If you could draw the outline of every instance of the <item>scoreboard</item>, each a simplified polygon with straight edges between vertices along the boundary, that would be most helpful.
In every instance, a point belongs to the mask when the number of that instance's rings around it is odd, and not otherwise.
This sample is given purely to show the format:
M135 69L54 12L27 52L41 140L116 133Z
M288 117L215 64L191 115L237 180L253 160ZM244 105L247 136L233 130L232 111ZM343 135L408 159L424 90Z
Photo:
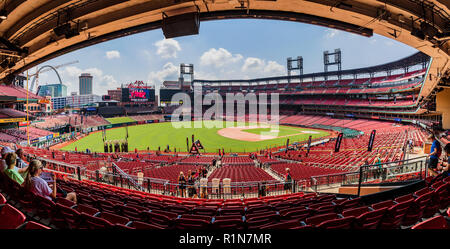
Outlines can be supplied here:
M151 102L155 101L155 91L154 89L140 88L122 88L122 102Z

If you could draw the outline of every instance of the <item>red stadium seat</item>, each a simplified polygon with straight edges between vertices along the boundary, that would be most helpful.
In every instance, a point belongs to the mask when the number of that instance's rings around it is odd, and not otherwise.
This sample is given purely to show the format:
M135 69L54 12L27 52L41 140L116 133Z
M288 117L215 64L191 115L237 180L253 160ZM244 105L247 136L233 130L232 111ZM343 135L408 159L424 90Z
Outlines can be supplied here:
M4 205L0 205L0 229L15 229L20 225L24 223L26 219L25 215L14 207L8 204L2 204Z
M183 218L184 217L175 220L174 228L177 229L205 229L209 227L210 222L203 220L205 219L201 219Z
M193 207L192 213L198 215L202 215L213 216L217 214L217 208L199 207L195 207L194 209Z
M345 217L353 216L356 218L355 219L353 223L353 228L358 229L376 229L385 213L388 208L387 207L383 207L376 210L374 210L366 206L366 207L355 208L353 209L348 209L341 214Z
M151 224L143 222L137 221L132 221L128 226L135 229L148 230L157 230L164 229L164 227L159 226L156 224Z
M76 210L74 209L61 204L57 203L54 209L54 213L52 217L52 222L59 228L63 228L74 229L78 228L80 216L80 213Z
M36 214L40 216L42 218L51 218L51 216L53 212L56 205L53 201L38 195L35 195L33 202L34 209L36 210Z
M381 229L395 229L400 227L401 223L407 212L410 206L413 202L414 201L410 200L408 201L407 201L395 204L387 209L383 217L380 222L379 227ZM383 207L375 209L378 210L383 208L385 207Z
M238 216L234 215L235 216L229 215L231 216L216 216L214 221L211 225L212 230L213 229L217 229L222 230L220 229L229 230L235 230L235 229L239 230L244 229L244 223L241 216L237 215Z
M32 221L28 221L17 227L17 229L34 230L43 229L48 230L46 229L51 229L51 228L42 224Z
M261 228L259 229L297 229L301 228L300 220L296 219L294 220L292 220L275 223L259 227Z
M70 207L74 206L77 204L65 198L57 197L56 202L57 203L58 203L65 206Z
M114 225L120 224L125 225L130 221L128 218L115 214L107 212L101 212L94 217L97 217L102 218Z
M246 220L245 222L248 229L258 229L263 226L272 224L277 222L280 220L280 216L274 211L269 211L271 212L263 213L259 213L252 215L246 215Z
M99 210L95 208L91 207L87 205L81 204L77 204L74 208L76 210L80 213L84 213L93 216L98 213L99 213Z
M5 197L1 194L0 195L0 205L3 204L5 204L7 201Z
M441 182L442 184L435 189L434 192L438 199L439 203L439 208L443 209L447 208L450 204L450 194L448 191L448 190L450 187L450 183L445 183Z
M201 215L185 214L180 217L182 218L189 219L202 220L209 223L212 221L212 216Z
M352 226L352 222L354 221L355 217L353 216L348 216L350 217L339 218L331 220L325 221L316 226L317 228L328 229L350 229Z
M329 213L325 214L322 214L307 218L305 221L306 225L315 226L316 226L325 221L336 219L338 218L338 214L334 213Z
M244 208L240 207L224 207L219 210L219 214L222 216L223 215L244 215L245 211Z
M106 220L101 218L85 214L86 213L82 213L80 216L81 220L81 223L83 227L85 226L89 229L109 229L113 228L113 224Z
M450 229L449 225L445 218L443 216L439 215L422 222L419 223L413 226L411 229Z

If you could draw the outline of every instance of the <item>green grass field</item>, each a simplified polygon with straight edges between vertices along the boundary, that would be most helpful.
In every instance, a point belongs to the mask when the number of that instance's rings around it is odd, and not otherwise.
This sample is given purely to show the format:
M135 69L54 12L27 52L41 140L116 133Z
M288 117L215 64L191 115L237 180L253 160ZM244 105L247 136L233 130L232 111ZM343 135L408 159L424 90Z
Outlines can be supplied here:
M132 122L136 121L128 117L119 117L117 118L107 118L105 119L111 123L112 124L125 123Z
M213 153L217 152L219 148L224 148L226 153L233 152L252 152L271 147L285 146L288 137L290 140L290 144L307 140L310 134L314 138L322 137L330 134L324 131L314 129L283 126L279 126L279 131L278 136L285 136L262 141L249 142L223 137L216 132L223 128L233 126L243 126L242 123L231 122L213 121L203 121L203 128L195 128L194 125L202 125L201 121L194 122L158 123L133 126L128 127L129 137L129 150L132 151L136 148L139 150L146 150L148 146L152 150L157 150L159 145L162 151L169 145L172 151L175 147L178 151L187 152L186 137L191 143L191 135L194 134L196 140L199 139L206 150L201 152ZM66 150L74 151L75 147L81 152L87 148L94 152L103 152L102 132L96 132L77 141L61 149ZM106 130L107 140L124 140L126 132L124 127L120 128ZM265 132L270 131L270 128L251 128L243 131L258 134ZM191 125L191 128L174 128L172 125ZM312 131L319 132L316 134L300 133L303 131ZM215 125L222 125L222 127L205 128ZM277 135L274 133L265 135Z

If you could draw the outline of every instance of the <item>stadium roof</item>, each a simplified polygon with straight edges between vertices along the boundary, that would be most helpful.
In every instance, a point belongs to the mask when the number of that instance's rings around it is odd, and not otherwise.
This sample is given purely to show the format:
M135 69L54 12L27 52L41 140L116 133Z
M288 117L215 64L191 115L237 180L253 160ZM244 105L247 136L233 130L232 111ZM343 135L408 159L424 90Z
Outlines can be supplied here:
M325 0L271 0L267 1L255 0L239 1L217 0L192 1L188 0L166 1L142 0L67 0L63 1L45 0L17 1L5 1L4 10L8 17L0 22L0 51L0 79L9 84L13 81L15 76L23 71L64 54L89 46L113 39L160 28L167 38L199 33L198 23L202 21L241 18L273 19L314 24L366 36L376 33L406 44L417 49L433 58L430 67L431 77L427 78L419 97L429 97L441 78L450 76L450 33L448 28L450 8L447 0L388 0L384 1L366 0L339 1ZM192 19L183 19L187 15Z
M0 85L0 96L12 96L16 97L17 100L26 100L28 96L28 98L29 100L34 101L41 99L43 99L43 97L37 95L23 88L15 86L10 86ZM27 93L28 91L28 95L27 97Z

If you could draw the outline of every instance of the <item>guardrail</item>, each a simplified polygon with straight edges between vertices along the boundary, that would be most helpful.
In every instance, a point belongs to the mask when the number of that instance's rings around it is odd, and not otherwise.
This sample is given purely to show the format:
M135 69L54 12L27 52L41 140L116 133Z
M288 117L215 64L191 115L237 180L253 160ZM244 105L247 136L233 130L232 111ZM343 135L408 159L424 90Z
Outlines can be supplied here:
M43 165L50 170L66 176L66 177L81 180L90 180L109 184L126 188L136 188L141 191L145 192L172 196L191 197L196 197L214 199L249 198L280 195L288 193L307 192L311 191L318 192L325 192L330 189L342 186L358 186L358 196L362 185L376 184L402 180L423 179L426 177L426 162L424 157L375 165L361 166L358 171L318 176L314 176L308 179L293 180L289 184L282 181L244 182L231 182L227 184L223 181L215 182L209 181L205 178L196 180L193 184L186 184L182 185L165 179L159 179L125 174L119 167L113 163L107 163L101 169L99 164L93 169L89 169L84 167L41 157L32 157L42 161Z
M380 184L398 181L418 179L420 180L425 178L427 173L427 164L426 157L420 157L399 161L389 162L376 165L366 165L360 166L358 170L351 172L325 175L315 176L311 177L311 181L310 186L315 192L327 190L341 186L358 186L358 196L361 194L361 186L371 184Z

